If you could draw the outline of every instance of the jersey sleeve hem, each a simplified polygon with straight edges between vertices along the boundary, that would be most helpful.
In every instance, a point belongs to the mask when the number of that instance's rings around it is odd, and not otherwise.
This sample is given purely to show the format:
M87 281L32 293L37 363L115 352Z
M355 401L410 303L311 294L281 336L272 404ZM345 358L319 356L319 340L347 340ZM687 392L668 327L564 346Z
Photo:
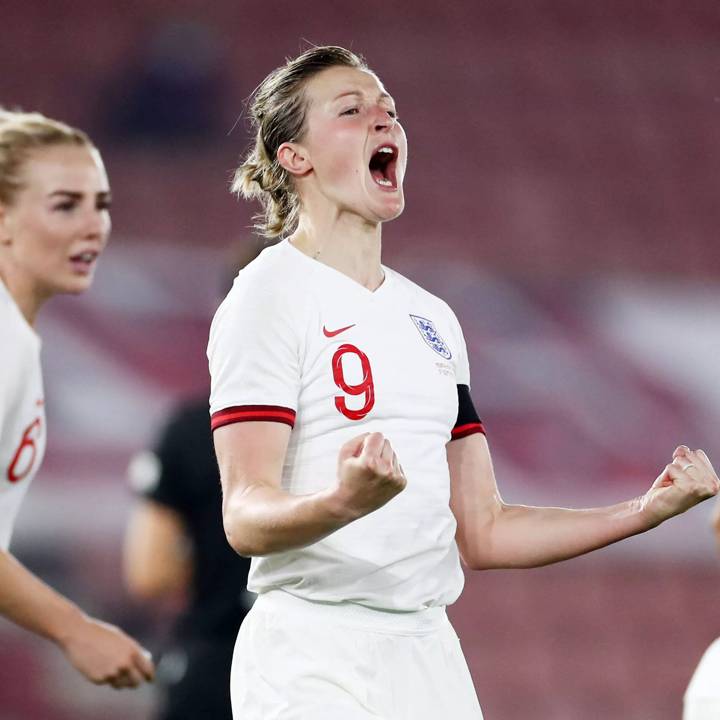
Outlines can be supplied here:
M243 405L229 407L211 414L211 427L213 431L223 426L240 422L256 421L279 422L294 427L296 413L292 408L270 405Z
M480 433L486 435L486 431L482 422L474 422L455 426L451 433L451 440L454 440L466 437L476 433Z

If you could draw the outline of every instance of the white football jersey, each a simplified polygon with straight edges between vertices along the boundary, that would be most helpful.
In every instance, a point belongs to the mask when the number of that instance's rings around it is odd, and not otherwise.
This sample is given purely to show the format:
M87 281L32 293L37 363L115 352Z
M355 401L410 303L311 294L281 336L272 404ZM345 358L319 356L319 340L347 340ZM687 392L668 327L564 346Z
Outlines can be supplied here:
M2 350L0 354L0 549L7 550L9 545L15 519L27 489L44 456L46 439L43 387L40 360L41 340L23 316L4 284L0 280L0 334Z
M208 349L211 378L210 410L213 428L245 420L281 421L293 427L282 473L282 488L293 494L308 494L331 486L336 480L338 451L345 442L362 433L379 431L388 438L407 477L407 488L383 507L304 548L253 558L248 588L256 593L278 588L312 601L351 602L387 610L411 611L454 603L464 583L455 541L456 521L449 507L450 489L446 449L458 415L458 384L470 384L464 337L455 315L444 302L385 266L383 284L373 293L340 272L308 257L286 240L263 251L258 258L241 271L213 320Z

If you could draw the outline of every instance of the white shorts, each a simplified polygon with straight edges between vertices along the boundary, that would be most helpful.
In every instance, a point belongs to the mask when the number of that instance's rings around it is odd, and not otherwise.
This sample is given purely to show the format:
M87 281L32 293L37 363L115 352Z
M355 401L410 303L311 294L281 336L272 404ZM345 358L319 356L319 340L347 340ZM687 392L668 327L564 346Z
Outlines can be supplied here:
M355 605L326 605L302 600L282 591L273 591L260 595L242 624L235 647L231 677L232 716L238 720L482 720L482 714L460 644L443 607L412 613L396 613L373 610Z
M716 639L707 649L694 673L684 697L684 707L683 720L718 720L720 716L720 639Z

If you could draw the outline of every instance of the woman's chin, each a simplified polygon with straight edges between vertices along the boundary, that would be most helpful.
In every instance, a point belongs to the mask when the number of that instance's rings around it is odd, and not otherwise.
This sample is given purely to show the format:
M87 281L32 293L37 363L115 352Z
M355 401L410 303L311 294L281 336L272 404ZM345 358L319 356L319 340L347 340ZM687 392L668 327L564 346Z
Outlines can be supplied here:
M380 202L376 201L374 210L376 214L381 222L387 222L397 218L401 215L404 209L404 198L401 189L391 195L389 194L382 198Z
M82 294L90 288L93 282L93 274L82 276L76 276L68 278L55 286L53 294L76 295Z

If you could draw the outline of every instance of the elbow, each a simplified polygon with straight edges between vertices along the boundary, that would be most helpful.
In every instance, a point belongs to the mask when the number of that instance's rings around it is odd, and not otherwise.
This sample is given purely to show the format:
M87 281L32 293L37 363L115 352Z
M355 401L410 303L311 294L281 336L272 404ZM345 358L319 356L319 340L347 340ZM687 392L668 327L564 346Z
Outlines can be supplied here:
M474 558L467 558L463 555L463 562L465 566L468 570L475 571L479 571L483 570L488 569L483 563L478 560Z
M479 571L491 569L498 567L486 553L482 553L465 550L460 552L462 561L466 568L473 571Z
M233 495L227 494L223 496L222 518L226 539L231 548L238 554L245 557L258 557L268 555L278 550L277 541L277 529L272 519L267 519L261 509L252 499L251 495L254 488L250 486L240 493Z
M253 557L253 549L250 544L243 540L243 533L238 531L238 529L228 525L227 523L224 523L225 534L227 542L238 555L249 557Z
M269 554L271 551L263 541L258 537L257 533L252 531L242 519L237 516L237 513L233 515L226 513L223 517L223 524L226 538L228 543L237 554L246 557L256 557Z
M469 537L458 535L456 539L459 553L463 566L469 570L478 571L490 569L494 567L491 553L489 552L490 544L485 538L474 536Z
M456 539L461 559L467 569L475 571L494 569L505 567L499 555L499 545L503 544L499 540L498 527L505 511L506 506L499 501L494 509L480 517L463 517L458 522L458 528Z

